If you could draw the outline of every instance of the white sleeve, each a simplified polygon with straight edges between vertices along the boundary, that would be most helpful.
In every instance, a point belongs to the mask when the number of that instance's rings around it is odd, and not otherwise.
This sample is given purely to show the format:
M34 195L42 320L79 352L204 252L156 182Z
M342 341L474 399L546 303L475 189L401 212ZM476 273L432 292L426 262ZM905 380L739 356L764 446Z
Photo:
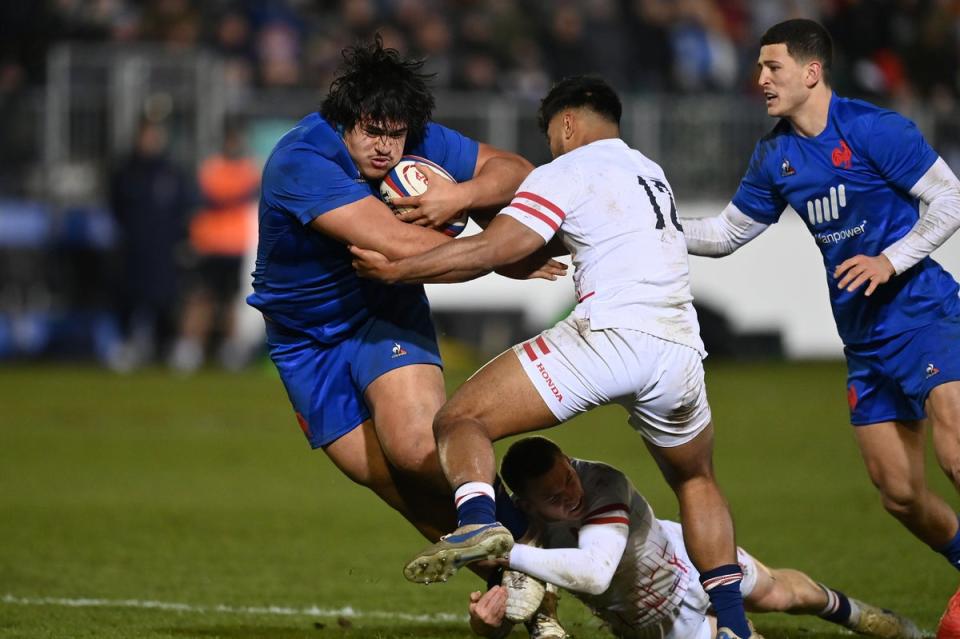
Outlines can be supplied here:
M718 216L703 218L682 218L683 231L688 251L691 255L718 257L729 255L764 231L769 225L757 221L740 211L731 201Z
M576 205L580 192L581 179L575 165L569 163L559 164L555 161L537 168L531 172L521 184L509 205L502 209L499 214L511 216L544 238L545 242L549 242L559 229L566 217Z
M924 174L910 190L910 194L927 204L927 208L910 231L904 237L885 249L882 253L888 258L898 275L916 264L931 253L953 235L960 227L960 181L942 158L938 158L928 171Z
M584 526L579 533L579 548L544 549L522 544L515 545L510 553L510 567L568 590L598 595L608 588L625 550L629 532L628 525L621 523L606 523L608 524Z

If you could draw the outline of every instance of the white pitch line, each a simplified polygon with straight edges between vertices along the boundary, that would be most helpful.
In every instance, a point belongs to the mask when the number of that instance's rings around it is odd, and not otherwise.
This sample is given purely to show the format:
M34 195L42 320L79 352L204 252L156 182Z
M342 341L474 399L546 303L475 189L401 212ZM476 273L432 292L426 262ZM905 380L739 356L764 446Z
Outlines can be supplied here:
M426 623L440 623L463 622L468 619L464 616L447 613L421 614L370 610L366 611L357 610L350 606L339 608L322 608L315 606L300 608L273 605L265 606L235 606L223 604L209 605L196 605L184 603L128 599L75 598L49 597L20 597L10 594L4 594L0 602L13 605L78 607L105 607L148 609L204 614L217 613L255 615L299 616L329 618L380 619Z

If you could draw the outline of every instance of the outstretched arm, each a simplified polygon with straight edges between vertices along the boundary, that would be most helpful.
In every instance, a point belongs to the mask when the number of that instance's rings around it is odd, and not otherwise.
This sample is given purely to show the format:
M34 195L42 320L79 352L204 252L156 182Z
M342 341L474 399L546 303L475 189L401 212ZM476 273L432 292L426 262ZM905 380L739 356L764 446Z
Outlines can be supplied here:
M603 593L609 586L626 547L629 531L627 524L601 524L582 527L579 533L578 548L546 549L516 543L510 553L509 561L510 567L568 590L597 595Z
M853 291L869 281L864 296L870 296L878 286L909 269L931 253L953 235L960 227L960 181L941 157L935 162L910 190L910 194L927 204L926 210L908 233L877 256L858 255L846 260L835 269L834 276L839 280L837 287Z
M404 282L451 282L466 281L488 273L500 266L516 263L545 245L544 238L510 216L500 215L481 233L465 238L452 241L419 255L391 261L379 253L352 246L350 251L355 255L354 267L362 276L381 280L389 283Z
M724 209L719 216L704 218L684 218L682 222L684 235L689 253L693 255L713 257L722 257L730 254L763 232L769 226L755 220L743 213L731 202Z

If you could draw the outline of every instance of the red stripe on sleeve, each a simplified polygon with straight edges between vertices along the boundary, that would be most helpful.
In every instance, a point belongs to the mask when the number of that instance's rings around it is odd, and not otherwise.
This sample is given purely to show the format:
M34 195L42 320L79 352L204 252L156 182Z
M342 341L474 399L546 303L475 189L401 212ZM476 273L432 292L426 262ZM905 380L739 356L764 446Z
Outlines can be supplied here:
M629 510L626 504L619 503L621 504L612 504L598 508L588 513L585 518L590 518L602 514L614 511L623 511L628 512Z
M535 361L537 358L537 356L533 350L529 343L524 343L523 348L527 355L531 361Z
M565 219L565 214L563 210L548 200L534 193L528 192L518 192L514 197L522 197L530 200L545 207L557 215L561 220Z
M625 517L600 517L596 518L585 520L583 526L591 525L608 524L620 524L629 525L629 519Z
M513 201L509 206L520 210L532 215L545 223L555 231L559 230L559 224L553 219L541 212L527 205Z

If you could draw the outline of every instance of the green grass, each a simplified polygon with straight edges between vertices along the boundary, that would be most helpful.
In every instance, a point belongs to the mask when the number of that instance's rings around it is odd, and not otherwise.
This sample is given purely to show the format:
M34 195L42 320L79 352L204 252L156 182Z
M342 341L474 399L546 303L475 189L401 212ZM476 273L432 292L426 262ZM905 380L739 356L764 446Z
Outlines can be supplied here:
M465 614L465 597L478 583L467 573L443 586L419 587L404 582L399 567L423 542L400 517L339 475L322 453L309 451L293 418L279 380L266 368L234 376L212 372L182 380L158 371L122 377L85 367L8 367L0 371L0 596L15 597L0 601L0 637L221 637L230 638L469 637L465 624L458 621L406 621L368 613ZM854 596L896 609L931 629L957 582L956 574L883 512L864 472L846 420L843 364L709 365L708 384L718 430L717 466L737 520L739 543L770 565L796 567ZM625 469L662 518L675 515L675 501L619 409L608 407L550 432L573 455L603 460ZM758 628L770 639L786 637L835 638L845 634L818 620L769 615L754 617ZM41 598L93 598L184 603L194 608L180 611L116 606L75 607L36 601ZM605 635L573 597L563 596L562 619L579 639ZM355 609L360 615L286 615L214 610L217 606ZM956 498L930 459L931 482L955 504ZM462 380L466 369L451 371L450 378Z

